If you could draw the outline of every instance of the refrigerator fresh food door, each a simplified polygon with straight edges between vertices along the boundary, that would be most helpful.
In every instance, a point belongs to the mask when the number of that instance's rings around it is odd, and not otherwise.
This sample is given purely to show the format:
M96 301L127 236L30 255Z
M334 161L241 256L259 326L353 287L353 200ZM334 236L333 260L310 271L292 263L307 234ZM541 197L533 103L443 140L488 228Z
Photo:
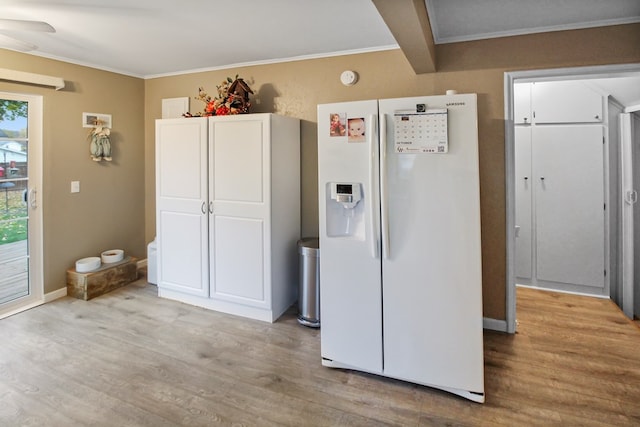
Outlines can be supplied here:
M318 105L318 177L319 193L321 342L322 362L326 366L357 369L377 373L382 373L382 331L381 270L379 233L377 101L362 101L346 103Z
M381 125L381 201L383 260L384 375L444 389L478 402L484 401L481 259L477 112L476 94L380 100L379 106ZM440 152L405 152L393 139L398 134L393 126L405 126L395 115L398 110L417 110L446 110L446 117L437 117L447 125L447 149ZM439 132L432 124L420 131Z

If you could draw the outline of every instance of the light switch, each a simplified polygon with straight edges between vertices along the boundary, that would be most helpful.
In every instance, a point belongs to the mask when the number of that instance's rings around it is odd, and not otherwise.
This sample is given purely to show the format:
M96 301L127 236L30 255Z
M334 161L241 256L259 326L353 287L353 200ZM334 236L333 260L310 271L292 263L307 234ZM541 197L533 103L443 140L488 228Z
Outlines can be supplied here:
M71 181L71 193L76 193L80 192L80 182L78 181Z

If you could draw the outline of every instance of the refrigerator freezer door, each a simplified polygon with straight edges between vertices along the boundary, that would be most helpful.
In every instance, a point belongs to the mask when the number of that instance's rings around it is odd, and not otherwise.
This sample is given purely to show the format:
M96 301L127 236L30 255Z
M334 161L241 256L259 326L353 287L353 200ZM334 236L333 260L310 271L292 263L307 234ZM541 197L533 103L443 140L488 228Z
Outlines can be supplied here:
M321 348L324 366L358 369L375 373L382 373L382 330L381 271L379 243L377 101L363 101L358 102L318 105L318 163L320 251Z
M388 230L383 265L384 375L444 389L477 401L484 401L481 275L479 180L476 94L380 100L380 120L385 120L381 146L385 147L383 173L385 178L382 209L383 233ZM395 111L416 108L416 104L426 104L427 109L444 108L448 109L448 153L430 153L408 154L394 152L394 125L393 116Z

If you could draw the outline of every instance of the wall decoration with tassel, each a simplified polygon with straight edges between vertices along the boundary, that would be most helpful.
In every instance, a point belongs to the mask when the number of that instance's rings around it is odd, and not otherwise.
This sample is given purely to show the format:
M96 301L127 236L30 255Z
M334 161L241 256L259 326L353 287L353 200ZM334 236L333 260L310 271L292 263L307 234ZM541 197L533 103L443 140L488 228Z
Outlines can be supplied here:
M112 161L112 157L110 137L110 128L104 125L98 120L95 127L93 127L89 133L88 138L90 142L90 147L91 159L94 161L99 162L103 160L108 161Z

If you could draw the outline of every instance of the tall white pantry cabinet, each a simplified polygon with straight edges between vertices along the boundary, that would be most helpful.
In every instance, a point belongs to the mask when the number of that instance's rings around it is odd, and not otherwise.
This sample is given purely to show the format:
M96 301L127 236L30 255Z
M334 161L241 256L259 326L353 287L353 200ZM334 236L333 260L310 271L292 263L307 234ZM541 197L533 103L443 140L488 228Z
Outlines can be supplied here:
M608 267L606 247L608 213L606 209L609 183L607 176L607 112L606 97L580 82L538 82L516 84L514 88L516 223L516 283L558 290L603 296L609 293L606 271Z
M300 123L298 119L266 113L213 117L156 120L156 219L158 258L158 292L160 296L219 311L270 322L274 321L297 300L297 242L300 237Z

